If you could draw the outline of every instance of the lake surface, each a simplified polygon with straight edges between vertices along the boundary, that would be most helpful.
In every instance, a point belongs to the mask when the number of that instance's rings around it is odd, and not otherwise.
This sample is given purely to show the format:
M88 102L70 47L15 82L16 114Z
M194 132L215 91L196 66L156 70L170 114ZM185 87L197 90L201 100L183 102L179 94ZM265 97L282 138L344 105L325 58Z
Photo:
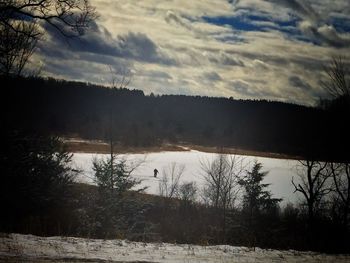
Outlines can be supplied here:
M184 165L185 169L180 180L182 182L189 182L194 181L200 189L203 185L204 181L203 176L204 172L201 168L201 162L213 161L218 155L214 153L206 153L192 150L190 151L168 152L162 152L143 154L125 154L117 155L121 158L126 158L131 163L143 162L134 172L132 176L138 179L142 180L141 187L147 187L146 192L152 194L159 194L158 185L164 169L166 169L174 162L180 165ZM243 158L248 170L255 160L262 163L263 166L262 171L269 172L265 178L264 183L270 183L269 188L275 198L283 198L282 205L290 202L297 203L300 197L297 194L293 193L294 189L291 182L293 176L298 179L296 166L297 167L298 162L294 160L277 159L271 158L244 156L236 155L236 157ZM75 153L73 157L73 161L76 167L82 170L82 174L78 176L77 180L86 183L93 183L93 175L92 162L93 158L99 158L108 157L108 154ZM157 178L154 178L153 171L156 168L159 172Z

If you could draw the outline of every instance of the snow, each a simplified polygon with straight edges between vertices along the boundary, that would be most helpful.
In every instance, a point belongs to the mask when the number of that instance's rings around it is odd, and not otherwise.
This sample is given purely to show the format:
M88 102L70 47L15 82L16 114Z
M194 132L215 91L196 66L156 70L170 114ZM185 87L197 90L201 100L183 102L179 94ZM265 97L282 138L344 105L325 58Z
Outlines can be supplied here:
M122 154L118 157L125 158L132 162L144 161L143 164L134 171L133 176L138 179L142 180L140 187L148 187L146 192L152 194L158 194L158 188L159 178L163 175L163 170L174 162L180 165L185 165L185 170L181 178L180 182L189 182L194 181L200 188L203 184L203 172L201 168L200 162L213 160L217 155L214 153L207 153L191 150L189 151L176 151L162 152L143 154ZM297 202L298 197L294 192L291 182L292 176L296 176L296 169L297 161L291 160L269 158L245 156L237 156L243 158L246 164L251 163L256 160L262 163L263 167L263 171L269 172L265 179L264 183L272 183L269 188L275 197L283 199L282 205L291 202ZM92 162L93 158L107 157L107 154L75 153L73 157L75 165L83 171L81 175L76 180L87 183L93 183L93 177ZM157 178L154 178L153 171L156 168L160 173Z
M85 262L102 262L106 261L111 262L162 262L166 263L189 262L217 262L219 263L232 262L334 262L341 263L350 262L350 255L329 255L310 252L300 252L292 250L285 251L260 249L260 248L253 249L245 247L238 247L225 245L213 246L203 246L183 244L155 243L132 242L125 240L108 240L88 239L68 237L40 237L31 235L11 234L0 234L0 262L32 262L58 262L56 261L65 262Z

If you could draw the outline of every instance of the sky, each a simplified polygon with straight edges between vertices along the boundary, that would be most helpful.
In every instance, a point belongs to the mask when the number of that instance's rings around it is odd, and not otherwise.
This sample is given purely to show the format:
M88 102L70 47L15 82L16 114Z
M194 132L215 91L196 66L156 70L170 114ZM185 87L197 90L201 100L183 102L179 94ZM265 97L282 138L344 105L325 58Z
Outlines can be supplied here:
M48 26L45 40L41 41L32 62L41 64L42 75L66 79L109 85L122 74L131 78L128 88L143 90L145 94L179 94L218 97L232 97L236 99L260 99L284 101L306 105L316 105L319 99L327 96L321 84L326 78L324 67L328 66L333 56L347 56L350 50L350 0L179 0L90 0L92 5L96 7L99 17L81 37L67 41L56 31ZM345 58L346 64L350 61Z

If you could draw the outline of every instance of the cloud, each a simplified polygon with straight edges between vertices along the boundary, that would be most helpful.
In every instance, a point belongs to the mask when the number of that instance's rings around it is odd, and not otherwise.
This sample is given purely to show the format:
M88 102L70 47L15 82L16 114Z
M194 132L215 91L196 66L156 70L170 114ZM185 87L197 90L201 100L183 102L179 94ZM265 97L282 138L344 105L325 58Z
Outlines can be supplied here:
M263 70L267 70L269 67L266 63L258 59L254 59L253 62L254 67L259 68Z
M290 76L289 79L289 83L294 87L305 90L305 91L309 91L313 89L312 88L307 82L300 79L300 77L296 76Z
M214 72L208 72L204 74L204 77L209 80L213 82L219 81L222 80L222 79L218 73Z
M118 37L118 50L119 56L132 58L136 60L154 63L174 64L176 62L171 59L160 53L156 44L148 37L142 33L136 33L130 32L126 35Z
M146 71L140 72L143 76L150 77L158 79L166 80L170 80L173 78L167 73L162 71L156 70L148 70L150 71Z
M88 53L98 55L114 57L127 58L145 62L154 63L172 64L176 62L160 52L157 46L146 34L137 32L129 32L124 35L119 35L115 38L113 38L111 33L105 28L94 23L92 23L92 29L79 38L75 38L67 39L56 30L49 26L46 28L51 38L51 45L42 46L42 52L48 55L64 58L66 57L65 52L59 52L60 48L57 45L65 46L70 51L80 53ZM92 59L95 61L112 61L106 57L104 59L98 58Z
M302 19L299 25L300 30L312 40L316 43L337 47L347 47L350 43L350 37L348 33L339 31L332 25L332 16L341 17L339 10L341 10L348 16L350 15L350 11L349 6L342 10L342 4L346 2L341 0L337 1L322 1L280 0L263 0L285 8L290 12ZM343 19L345 23L347 19Z
M210 62L221 65L235 66L239 66L243 67L244 66L244 62L238 58L233 55L234 54L229 54L222 51L218 51L220 52L206 52L203 54L207 57Z
M182 27L190 31L196 31L189 21L177 15L172 11L168 10L166 14L165 19L167 23L171 24L173 23Z
M243 80L238 79L230 82L231 86L230 89L234 91L235 93L240 95L241 96L243 95L244 98L255 98L259 97L259 93L257 93L253 87L253 85Z
M80 39L69 40L69 44L50 28L47 41L40 44L37 60L46 63L44 73L48 75L108 84L110 79L108 67L127 68L134 72L130 87L158 94L181 94L279 100L312 105L320 92L319 80L322 76L323 66L329 63L331 55L339 53L349 53L348 36L350 29L349 9L345 0L334 1L298 0L289 1L275 0L246 0L236 1L216 0L187 1L131 0L127 1L115 0L92 0L101 16Z
M350 45L350 34L348 34L345 36L340 35L335 29L333 26L325 25L323 25L317 29L318 36L321 38L330 45L337 47L345 47Z
M280 5L287 8L291 9L292 12L294 12L300 16L304 18L316 21L319 19L319 16L309 4L307 1L293 0L264 0L273 4L275 4Z

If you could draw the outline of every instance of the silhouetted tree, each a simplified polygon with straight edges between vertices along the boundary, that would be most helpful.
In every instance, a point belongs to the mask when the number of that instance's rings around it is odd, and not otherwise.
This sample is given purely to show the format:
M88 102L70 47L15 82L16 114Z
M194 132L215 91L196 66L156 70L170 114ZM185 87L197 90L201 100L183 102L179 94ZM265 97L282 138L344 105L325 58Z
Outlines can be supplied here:
M304 161L299 161L300 165L298 169L299 182L295 182L293 177L292 179L292 183L296 192L300 192L305 200L306 201L308 217L308 227L312 234L313 231L315 215L317 211L318 207L327 194L331 192L332 188L330 186L327 182L331 175L327 168L328 164L327 162L322 162L310 160Z
M96 184L101 188L107 191L113 192L119 194L117 195L124 193L140 182L131 177L132 172L139 166L137 165L131 167L127 165L127 160L123 158L118 158L114 153L112 158L100 159L93 159L93 167L95 179Z
M242 171L243 167L243 159L236 156L229 156L222 154L218 154L216 158L211 162L201 161L201 167L204 173L205 185L206 183L203 193L203 197L208 204L216 208L220 208L227 209L233 207L236 198L237 192L238 177Z
M6 75L13 74L20 75L33 52L36 46L37 42L41 37L43 33L42 26L45 23L53 27L63 35L69 37L83 34L88 25L96 18L96 13L94 9L90 4L88 0L8 0L0 2L0 73Z
M162 172L162 177L160 178L159 185L159 194L164 197L169 198L173 198L178 197L180 188L180 179L183 174L185 167L184 165L180 165L174 162L169 165L169 166L164 168Z
M34 51L39 37L40 36L34 37L33 36L39 35L39 30L37 25L29 23L23 21L19 21L11 26L13 27L5 26L0 23L0 74L7 75L22 75L23 70Z
M265 177L267 176L268 172L261 172L262 164L258 162L255 162L251 170L252 171L247 171L247 173L244 177L239 180L239 185L244 188L243 201L243 209L249 211L249 214L252 215L257 212L276 206L282 199L276 198L272 198L271 192L265 189L271 184L262 183Z
M350 163L338 163L340 164L331 163L330 166L331 171L331 175L333 179L336 197L335 201L341 212L342 223L346 230L349 223L350 203Z
M332 62L330 66L325 68L326 73L328 77L327 81L323 82L323 86L328 93L333 99L337 99L341 97L350 97L350 90L349 75L348 77L349 72L344 61L344 57L338 56L340 57L333 57Z
M264 213L268 213L275 210L278 206L278 203L283 200L278 198L273 198L271 192L266 189L271 184L261 183L269 172L261 172L262 164L258 162L255 162L251 170L247 172L245 176L239 180L239 185L243 188L244 192L243 197L243 212L245 221L243 223L247 228L247 229L250 234L250 241L251 245L255 246L258 231L262 231L265 229L258 229L258 221L261 220L260 216Z
M96 220L98 221L96 232L102 237L126 237L126 236L131 227L129 219L133 218L136 219L138 212L142 210L140 203L135 202L131 196L130 190L141 182L131 177L131 173L137 168L137 165L133 166L128 165L125 159L117 158L114 154L112 158L108 157L104 159L97 159L93 160L93 168L95 181L99 188L99 196L97 206L94 212L98 215ZM141 191L144 189L135 189L135 191Z
M29 132L10 131L3 135L3 142L1 146L0 167L1 172L0 199L2 210L2 216L0 220L7 222L2 224L5 228L22 220L23 227L28 224L31 231L38 231L40 228L40 220L30 227L30 217L42 219L47 216L48 212L63 204L67 201L68 191L69 186L71 186L78 171L71 167L71 162L72 154L67 152L61 140L58 137L27 133Z
M13 26L13 22L16 20L25 20L36 24L42 21L52 26L65 36L70 36L78 34L82 34L89 24L96 16L95 9L90 4L89 0L9 0L0 2L0 24L9 27L14 31L26 34L26 31Z
M202 193L204 201L215 209L215 213L222 218L220 223L222 227L222 237L225 241L226 235L226 229L228 210L233 209L235 200L236 200L238 191L237 184L238 186L238 179L243 169L243 159L236 156L229 156L222 154L218 154L216 158L211 162L201 162L201 167L204 173L205 186Z
M193 204L195 201L196 203L197 194L197 190L198 192L197 186L195 182L186 182L182 184L181 184L179 188L179 196L182 201L182 203L186 206Z

